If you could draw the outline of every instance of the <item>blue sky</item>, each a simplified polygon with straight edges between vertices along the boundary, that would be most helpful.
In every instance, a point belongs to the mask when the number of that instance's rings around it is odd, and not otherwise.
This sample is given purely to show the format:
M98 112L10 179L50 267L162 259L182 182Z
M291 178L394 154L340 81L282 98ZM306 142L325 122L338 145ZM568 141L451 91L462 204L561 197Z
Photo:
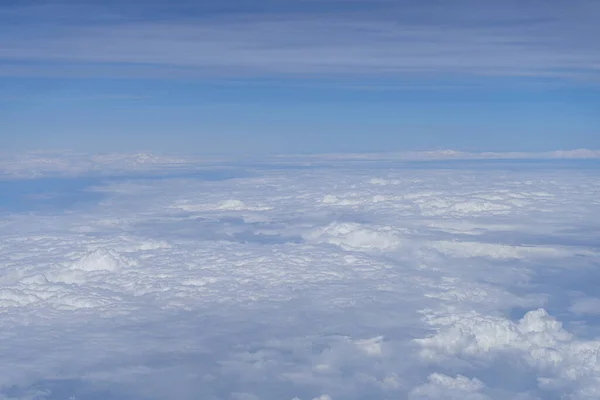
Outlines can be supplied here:
M127 151L139 150L196 153L244 153L394 151L448 148L471 151L535 151L600 147L600 52L595 38L600 37L600 3L596 1L479 1L298 0L288 1L119 2L115 1L52 2L0 1L0 148L9 152L38 150Z

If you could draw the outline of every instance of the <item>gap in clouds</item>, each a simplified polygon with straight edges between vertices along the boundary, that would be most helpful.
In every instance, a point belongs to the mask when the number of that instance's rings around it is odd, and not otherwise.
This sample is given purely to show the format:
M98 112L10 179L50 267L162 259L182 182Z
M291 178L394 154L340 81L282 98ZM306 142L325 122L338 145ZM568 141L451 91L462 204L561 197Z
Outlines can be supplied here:
M107 175L87 174L77 177L49 177L43 178L0 180L0 212L6 213L25 212L41 212L46 213L68 211L88 205L97 203L107 197L100 189L105 185L117 182L137 181L141 180L154 181L166 179L194 179L212 181L231 179L239 177L248 176L246 171L231 171L216 170L210 171L173 172L150 174L146 173L131 175Z

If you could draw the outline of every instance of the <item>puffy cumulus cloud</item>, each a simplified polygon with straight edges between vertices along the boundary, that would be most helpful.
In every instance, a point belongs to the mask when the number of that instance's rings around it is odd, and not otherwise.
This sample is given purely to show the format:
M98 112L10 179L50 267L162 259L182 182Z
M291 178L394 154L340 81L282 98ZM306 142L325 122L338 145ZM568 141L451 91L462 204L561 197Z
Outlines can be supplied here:
M74 262L51 265L46 268L29 271L21 271L11 285L5 285L0 294L0 306L7 308L26 307L30 309L37 308L53 308L65 310L73 310L87 308L99 308L106 307L118 300L119 296L105 290L101 290L96 284L106 279L110 280L122 273L122 269L139 265L136 260L123 257L112 249L98 248L83 255Z
M411 391L409 399L414 400L433 400L437 399L462 400L489 400L491 398L480 392L486 387L482 382L474 378L470 379L461 375L453 377L437 373L433 373L428 378L428 383L417 387Z
M380 227L371 227L354 223L332 223L325 227L317 229L306 234L305 237L309 241L329 243L337 245L345 249L370 250L392 250L398 248L402 243L402 239L394 229L386 226Z
M563 328L561 323L551 316L543 309L537 309L526 313L517 323L501 317L487 316L473 313L444 320L434 319L429 322L441 326L438 333L430 337L414 340L422 347L421 358L441 363L445 360L454 357L506 362L506 368L510 368L511 363L515 358L524 362L527 366L535 371L540 388L551 392L558 391L574 398L591 398L588 393L594 393L600 390L600 365L598 356L600 352L600 340L580 340Z
M179 202L171 207L178 208L185 211L194 212L200 212L204 211L208 212L215 211L266 211L272 209L271 207L261 206L251 206L246 204L242 201L237 199L226 199L215 204L193 203L187 200Z
M384 337L380 336L375 338L359 340L355 342L358 348L366 354L370 356L382 356L382 343Z
M109 249L100 248L85 255L71 266L71 269L85 271L85 272L98 271L104 271L113 272L132 264L134 264L134 262L125 259L115 252Z
M587 169L514 169L514 163L452 170L452 164L399 168L398 164L364 155L358 162L334 156L272 161L253 164L252 171L224 179L198 174L171 175L173 165L148 175L93 180L89 189L103 194L85 207L68 207L56 213L16 210L0 214L0 398L106 398L107 389L113 398L244 399L343 399L435 398L497 399L594 398L598 389L596 298L598 247L594 237L600 222L598 171ZM182 170L219 169L218 165L191 163ZM128 158L100 159L118 170ZM160 165L161 160L147 159L141 168ZM526 315L519 320L504 317L520 310ZM294 162L311 168L279 168L283 162L294 167ZM73 174L72 159L59 166Z
M235 400L260 400L260 398L252 393L235 392L230 395L230 399Z
M406 390L406 382L402 374L408 367L403 359L407 356L399 342L378 337L365 339L336 335L312 335L305 337L297 337L279 341L272 341L261 346L261 350L252 350L234 353L220 362L223 373L236 376L240 379L266 388L274 382L298 388L303 388L310 393L326 389L332 398L354 398L370 393L374 396L398 395ZM295 355L292 363L289 358L290 353ZM304 394L298 398L312 398Z

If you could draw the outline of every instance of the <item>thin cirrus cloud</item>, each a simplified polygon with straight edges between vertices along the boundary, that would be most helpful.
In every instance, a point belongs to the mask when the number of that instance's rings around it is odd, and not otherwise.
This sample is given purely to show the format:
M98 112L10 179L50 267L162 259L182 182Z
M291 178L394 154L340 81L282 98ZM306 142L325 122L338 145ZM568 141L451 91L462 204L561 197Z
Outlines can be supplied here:
M108 9L99 14L96 8L79 7L77 13L69 6L45 6L43 17L38 8L6 9L0 15L0 22L5 21L0 43L1 75L58 74L78 68L89 73L130 74L173 74L253 76L287 75L300 76L352 75L381 76L515 76L594 80L600 71L600 54L593 39L600 34L600 29L595 22L600 15L600 6L593 1L509 2L497 4L462 1L449 3L437 2L421 6L411 2L375 2L372 6L360 1L322 2L291 2L289 8L267 4L263 10L246 11L235 2L229 2L234 12L220 13L192 10L184 16L176 13L160 14L151 10L135 12L135 18L120 9Z

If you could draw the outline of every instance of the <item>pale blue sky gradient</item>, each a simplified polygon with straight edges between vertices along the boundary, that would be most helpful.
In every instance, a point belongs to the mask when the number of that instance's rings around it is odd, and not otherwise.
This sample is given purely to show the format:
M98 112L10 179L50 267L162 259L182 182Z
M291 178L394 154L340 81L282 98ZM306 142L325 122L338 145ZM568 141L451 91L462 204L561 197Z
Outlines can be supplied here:
M307 0L283 2L267 1L145 2L0 2L0 147L6 152L69 149L84 151L135 151L140 150L195 153L249 153L395 151L449 148L470 151L539 151L580 148L600 148L600 52L595 39L600 36L600 3L593 1L515 1L493 2Z

